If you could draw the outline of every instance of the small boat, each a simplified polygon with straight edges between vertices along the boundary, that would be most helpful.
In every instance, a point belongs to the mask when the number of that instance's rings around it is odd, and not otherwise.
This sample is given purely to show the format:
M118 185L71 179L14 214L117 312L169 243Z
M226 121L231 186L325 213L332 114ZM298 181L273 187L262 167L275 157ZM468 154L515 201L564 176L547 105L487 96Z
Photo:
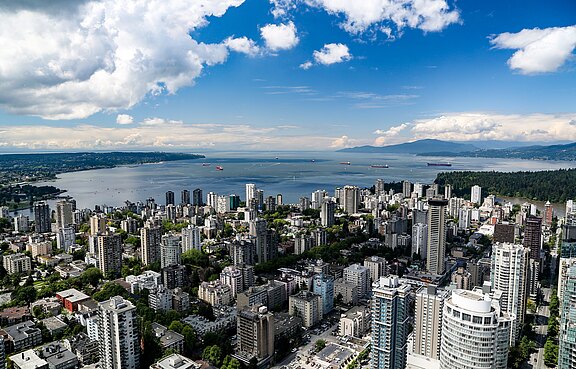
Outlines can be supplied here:
M202 163L202 166L205 167L212 165L209 163Z
M280 157L275 157L275 160L278 160L279 158Z
M373 168L388 168L390 167L386 164L374 164L369 167Z
M427 165L428 166L443 166L450 167L453 165L450 163L432 163L428 162Z
M312 159L311 162L314 163L315 161L315 159Z
M223 170L223 167L221 166L216 166L216 170L221 171Z
M347 161L348 162L340 162L340 164L345 165L351 165L351 162Z

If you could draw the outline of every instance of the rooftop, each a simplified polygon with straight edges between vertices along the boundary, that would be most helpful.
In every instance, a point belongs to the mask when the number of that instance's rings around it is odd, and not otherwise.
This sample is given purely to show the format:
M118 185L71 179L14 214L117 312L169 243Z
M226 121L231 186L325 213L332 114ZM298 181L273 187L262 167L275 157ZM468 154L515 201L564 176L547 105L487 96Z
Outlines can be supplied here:
M49 365L46 361L38 356L32 349L30 349L23 352L11 356L10 359L17 367L24 369L29 369L42 367Z
M80 302L89 298L91 297L87 295L82 292L72 288L73 289L70 289L58 292L57 294L60 298L65 299L71 302Z

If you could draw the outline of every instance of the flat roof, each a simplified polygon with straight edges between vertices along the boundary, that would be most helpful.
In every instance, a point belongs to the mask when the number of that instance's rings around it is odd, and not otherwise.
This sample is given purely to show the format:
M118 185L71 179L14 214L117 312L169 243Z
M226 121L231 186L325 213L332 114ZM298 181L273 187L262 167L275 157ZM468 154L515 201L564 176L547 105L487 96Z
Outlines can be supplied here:
M89 298L91 297L87 295L82 292L73 288L71 289L70 289L58 292L57 293L58 296L71 302L79 302Z

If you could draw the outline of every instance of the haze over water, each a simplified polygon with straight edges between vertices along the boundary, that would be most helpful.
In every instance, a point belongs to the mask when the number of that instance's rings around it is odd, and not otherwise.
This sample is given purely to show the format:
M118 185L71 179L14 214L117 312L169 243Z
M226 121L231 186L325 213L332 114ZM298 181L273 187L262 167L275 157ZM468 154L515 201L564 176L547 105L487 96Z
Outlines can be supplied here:
M67 190L67 194L76 199L78 208L92 208L97 205L122 206L127 199L133 202L144 201L150 197L155 198L157 203L164 204L166 191L171 190L175 192L176 201L180 201L180 190L201 188L205 197L210 190L221 195L238 194L244 200L246 183L254 183L265 192L265 196L282 194L285 203L296 203L301 196L309 196L312 191L323 189L333 194L335 188L349 184L364 187L372 186L379 177L388 182L407 180L414 182L431 183L439 172L458 170L508 171L531 170L547 170L576 167L576 162L503 159L435 157L393 154L359 154L328 152L209 152L204 159L120 167L59 174L57 180L39 183L52 185ZM452 167L427 167L426 162L450 162ZM371 164L388 164L389 168L370 168ZM217 165L223 166L222 172L215 169ZM350 165L339 164L350 161Z

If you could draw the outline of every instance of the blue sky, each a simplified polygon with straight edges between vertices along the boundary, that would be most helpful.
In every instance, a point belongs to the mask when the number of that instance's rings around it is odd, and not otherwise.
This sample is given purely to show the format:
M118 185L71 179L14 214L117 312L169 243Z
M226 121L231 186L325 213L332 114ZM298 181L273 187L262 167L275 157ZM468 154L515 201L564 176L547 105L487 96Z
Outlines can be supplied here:
M551 142L576 139L576 79L574 55L576 44L576 3L572 1L538 1L343 0L189 0L87 0L81 1L59 0L47 6L42 1L30 0L19 8L0 1L0 111L0 150L35 149L156 149L201 151L207 149L333 149L364 144L388 145L423 138L455 140L501 140Z

